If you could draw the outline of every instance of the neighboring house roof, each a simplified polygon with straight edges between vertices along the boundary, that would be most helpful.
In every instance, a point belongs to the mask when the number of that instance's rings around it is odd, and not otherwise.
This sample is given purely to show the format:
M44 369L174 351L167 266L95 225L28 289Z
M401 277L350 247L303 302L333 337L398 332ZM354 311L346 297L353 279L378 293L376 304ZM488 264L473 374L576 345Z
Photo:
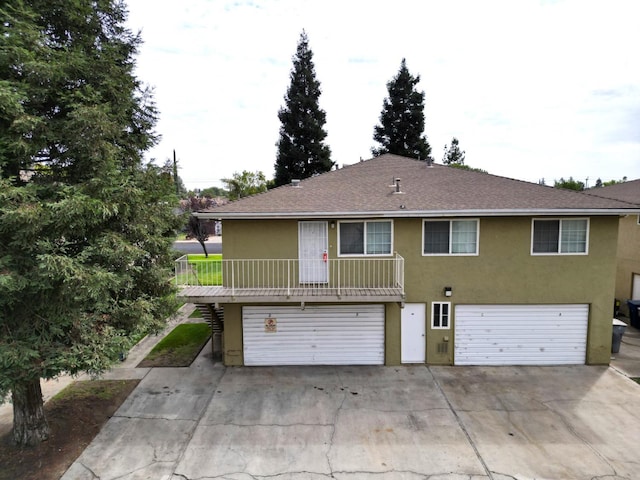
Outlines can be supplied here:
M426 162L390 154L386 154L359 163L303 180L297 186L287 185L199 213L202 218L302 218L401 217L496 215L548 215L577 214L602 215L640 213L640 207L619 201L497 176L435 164L428 166ZM399 178L400 193L396 193L395 178Z
M633 204L640 205L640 179L628 181L607 186L589 189L584 193L604 198L608 198L631 203Z

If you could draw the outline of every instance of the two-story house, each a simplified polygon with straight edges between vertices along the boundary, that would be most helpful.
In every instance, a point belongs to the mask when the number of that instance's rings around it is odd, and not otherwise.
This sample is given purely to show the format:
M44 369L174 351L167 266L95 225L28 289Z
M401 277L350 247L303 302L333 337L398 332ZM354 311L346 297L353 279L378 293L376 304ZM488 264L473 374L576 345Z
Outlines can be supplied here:
M615 296L621 303L621 310L629 315L626 299L640 300L640 215L633 215L629 214L620 218L618 240ZM586 192L593 195L622 201L640 207L640 179L603 187L590 189Z
M222 220L224 236L223 258L217 278L181 258L177 270L194 274L178 276L184 300L209 305L217 311L224 310L223 356L225 365L356 364L529 365L610 363L612 304L616 272L616 248L619 216L640 213L640 209L627 203L476 172L439 165L387 154L199 213L200 218Z

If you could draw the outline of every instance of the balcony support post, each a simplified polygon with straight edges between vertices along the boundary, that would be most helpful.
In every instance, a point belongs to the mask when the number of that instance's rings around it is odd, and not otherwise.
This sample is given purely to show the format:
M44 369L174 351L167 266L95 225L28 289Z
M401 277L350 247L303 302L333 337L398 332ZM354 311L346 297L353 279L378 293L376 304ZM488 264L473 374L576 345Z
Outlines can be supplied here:
M234 260L231 260L231 292L232 296L235 296L235 269Z

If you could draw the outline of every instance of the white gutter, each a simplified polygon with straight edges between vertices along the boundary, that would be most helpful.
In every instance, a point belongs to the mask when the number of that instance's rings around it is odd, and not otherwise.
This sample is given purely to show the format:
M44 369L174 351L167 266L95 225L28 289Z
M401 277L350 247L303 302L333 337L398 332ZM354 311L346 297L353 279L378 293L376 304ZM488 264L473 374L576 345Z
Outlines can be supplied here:
M627 209L581 209L577 208L569 209L515 209L493 210L470 209L466 210L431 210L409 211L405 210L391 211L313 212L284 212L280 213L272 212L265 213L251 212L195 212L194 216L204 219L269 219L308 218L329 219L352 218L417 218L460 217L496 217L519 216L621 216L632 214L640 214L640 206Z

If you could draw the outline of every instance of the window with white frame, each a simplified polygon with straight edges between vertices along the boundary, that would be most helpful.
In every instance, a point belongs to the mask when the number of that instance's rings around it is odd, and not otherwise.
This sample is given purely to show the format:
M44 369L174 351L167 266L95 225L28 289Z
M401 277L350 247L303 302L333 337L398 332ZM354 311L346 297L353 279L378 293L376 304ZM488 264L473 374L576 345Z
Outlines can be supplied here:
M477 255L478 251L478 225L479 223L477 219L469 220L424 220L423 225L423 255Z
M588 238L589 222L585 217L580 219L533 219L532 228L532 254L542 255L555 254L586 254L588 251Z
M450 329L450 316L451 302L432 302L432 329Z
M392 221L341 221L339 224L339 255L390 255L392 252Z

